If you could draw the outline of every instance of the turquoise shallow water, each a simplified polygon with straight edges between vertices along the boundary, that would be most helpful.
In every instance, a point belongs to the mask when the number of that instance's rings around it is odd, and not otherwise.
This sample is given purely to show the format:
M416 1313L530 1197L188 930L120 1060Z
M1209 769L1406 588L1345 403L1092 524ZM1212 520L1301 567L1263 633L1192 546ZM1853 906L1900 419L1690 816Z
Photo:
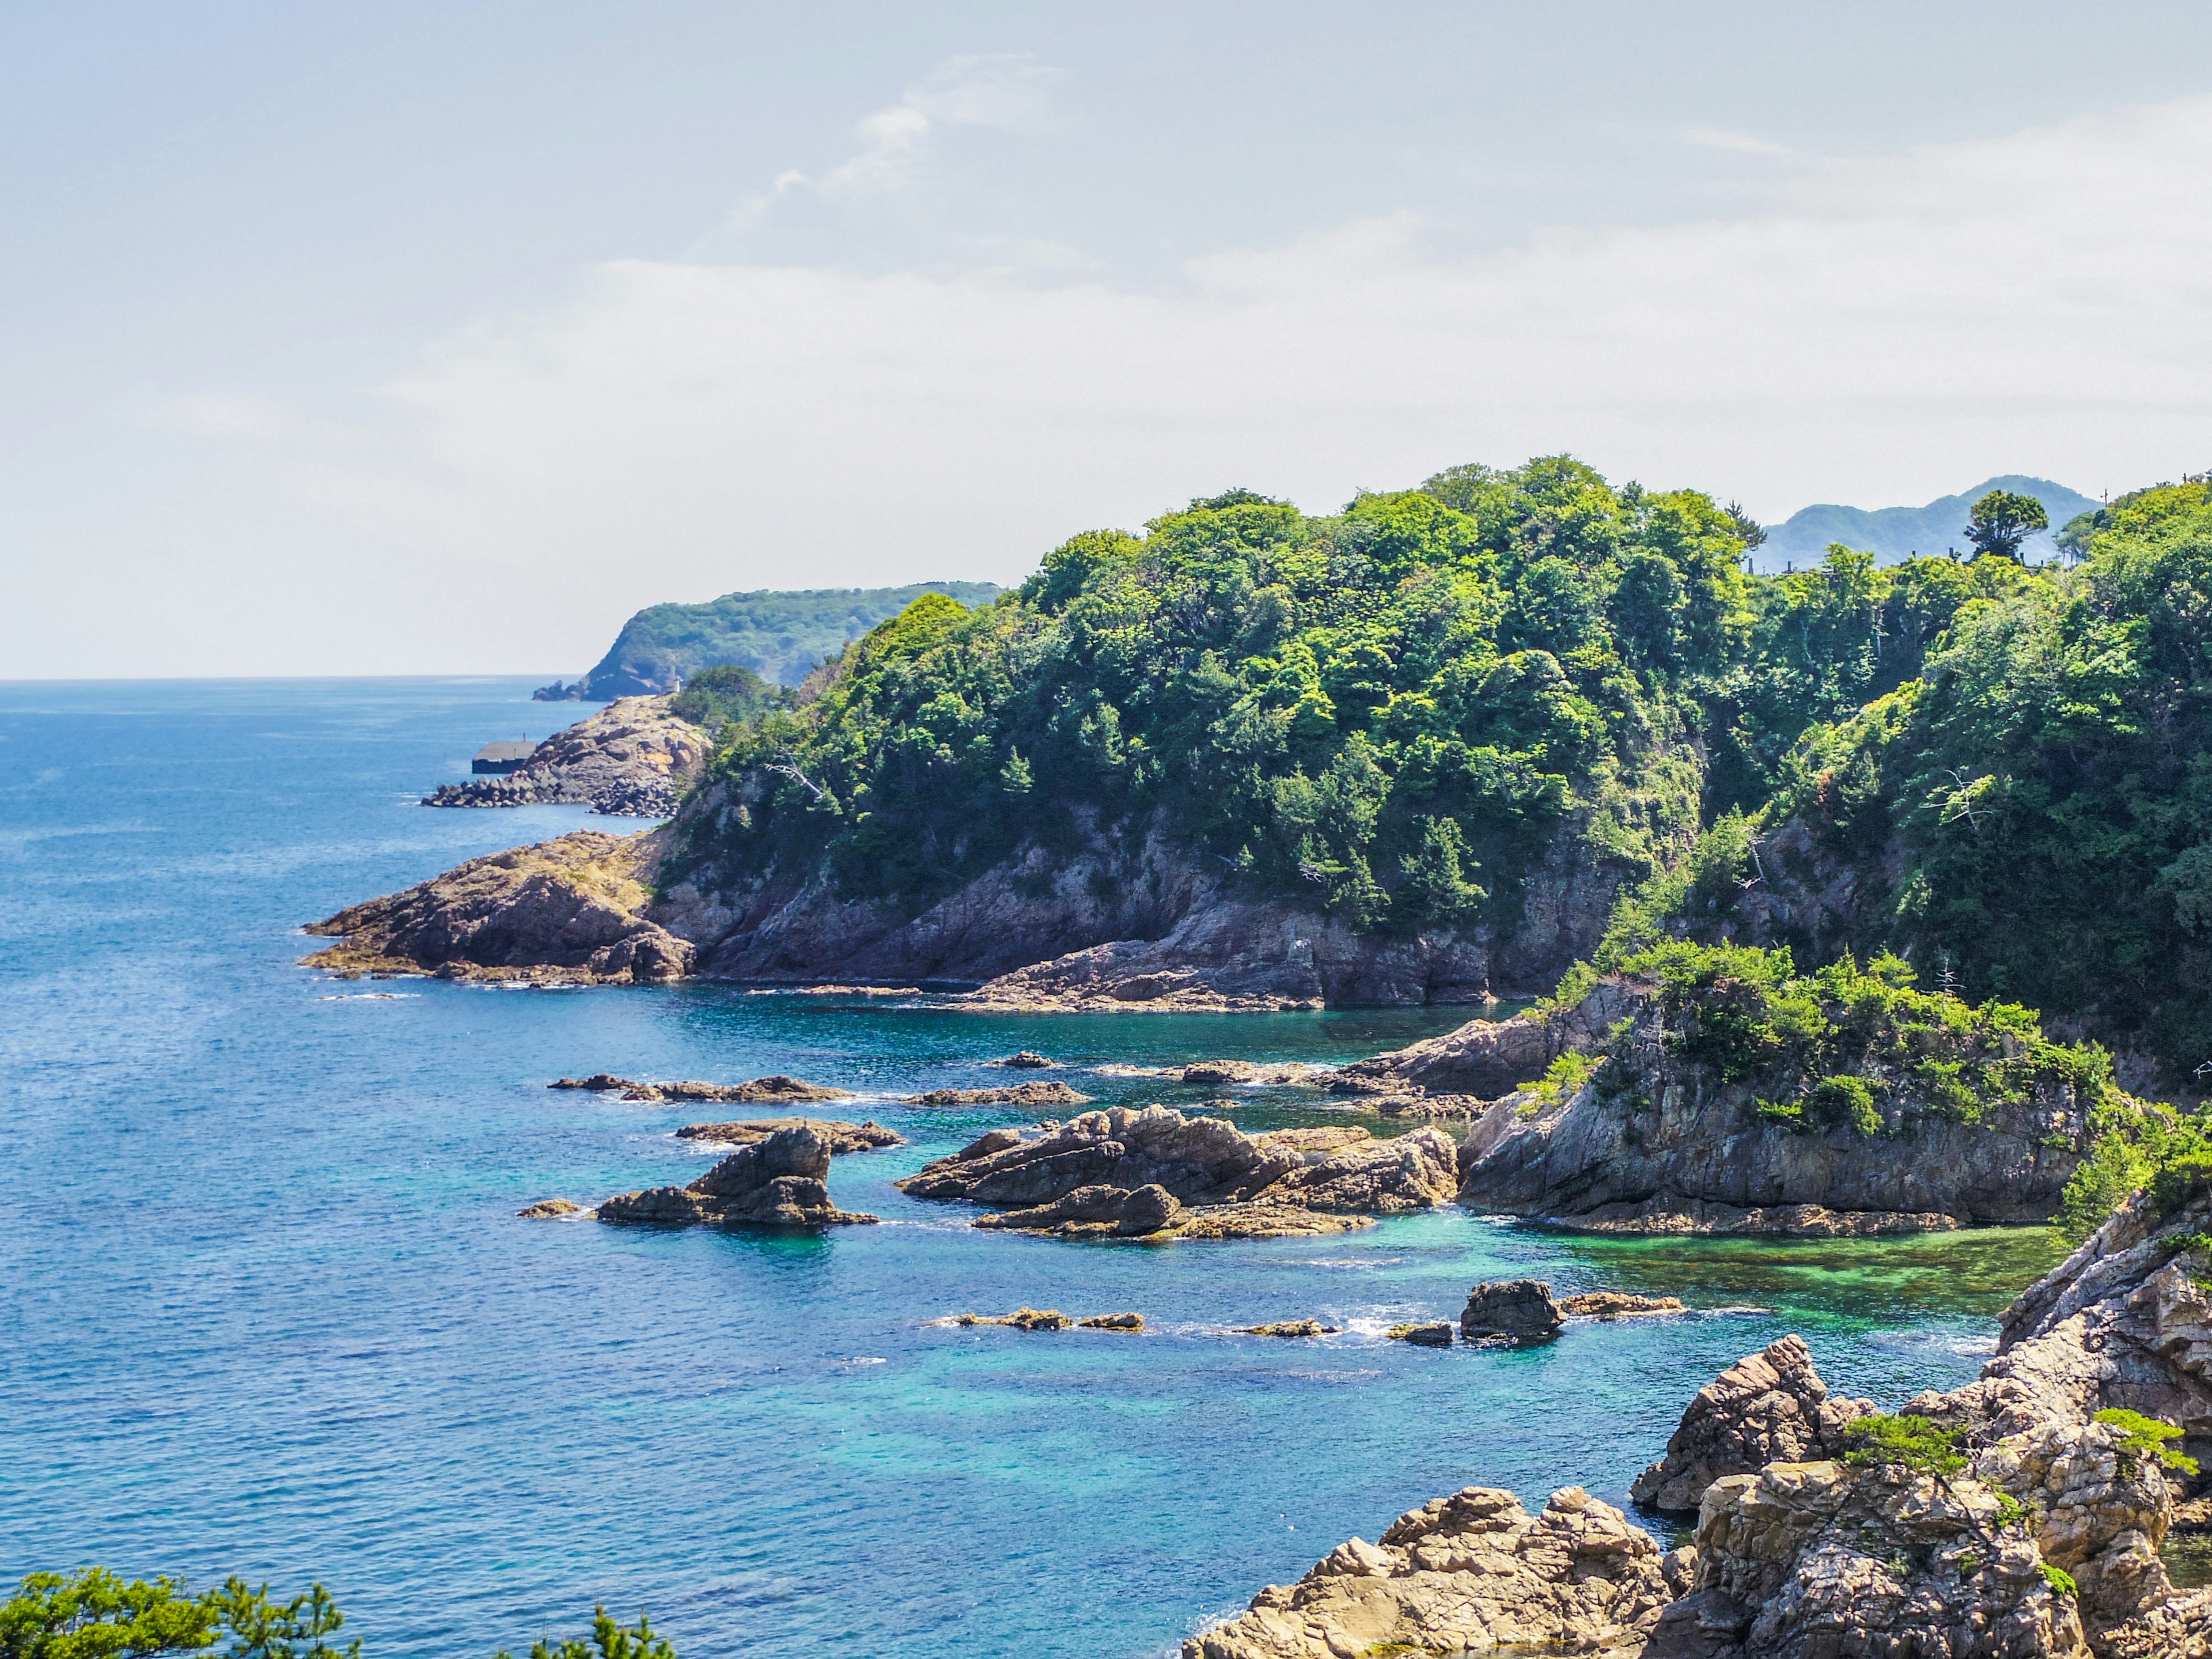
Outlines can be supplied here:
M891 1096L1006 1079L979 1062L1028 1046L1084 1066L1218 1057L1345 1059L1449 1026L1450 1011L1261 1018L994 1018L692 988L543 994L415 981L334 983L296 969L297 923L487 851L591 822L580 809L431 812L410 803L488 739L547 732L579 711L528 703L520 681L0 686L0 1574L101 1561L126 1571L329 1582L372 1657L488 1653L579 1622L594 1600L650 1611L687 1659L823 1650L866 1656L1148 1656L1426 1498L1474 1482L1515 1486L1530 1501L1571 1480L1617 1499L1705 1380L1787 1329L1804 1331L1832 1384L1882 1401L1971 1377L1989 1350L1990 1316L2052 1257L2037 1232L1830 1247L1573 1240L1449 1210L1328 1240L1133 1250L976 1233L961 1209L907 1201L889 1183L1012 1113L902 1108ZM652 1233L514 1219L522 1203L690 1178L709 1158L669 1133L702 1113L545 1089L550 1077L597 1070L729 1080L779 1070L850 1088L913 1146L837 1161L834 1195L886 1221L817 1238ZM1454 1316L1475 1279L1515 1273L1687 1296L1698 1316L1578 1328L1539 1351L1415 1350L1380 1339L1394 1320ZM1022 1304L1147 1315L1145 1335L945 1329L928 1320ZM1247 1095L1231 1109L1248 1127L1323 1120L1317 1098ZM1074 1071L1063 1075L1104 1100L1197 1102L1203 1093ZM1223 1328L1311 1314L1346 1331L1315 1343L1236 1337Z

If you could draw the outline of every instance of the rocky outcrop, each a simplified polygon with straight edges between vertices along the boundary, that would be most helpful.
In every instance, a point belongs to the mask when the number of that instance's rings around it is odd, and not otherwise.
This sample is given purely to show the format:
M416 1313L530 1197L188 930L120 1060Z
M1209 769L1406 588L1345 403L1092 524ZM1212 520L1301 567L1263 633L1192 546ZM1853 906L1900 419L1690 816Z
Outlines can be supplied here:
M1562 1311L1570 1317L1589 1318L1602 1320L1684 1312L1685 1305L1680 1297L1652 1297L1615 1291L1596 1291L1571 1294L1559 1300Z
M553 1198L537 1202L517 1212L519 1218L556 1219L582 1213L581 1206L564 1198Z
M687 1187L662 1187L618 1195L600 1204L597 1214L602 1222L677 1225L697 1224L788 1227L806 1227L875 1222L873 1215L839 1211L830 1200L825 1186L832 1152L830 1137L803 1123L780 1130L758 1143L739 1147Z
M907 1098L904 1103L934 1107L1000 1104L1030 1106L1078 1105L1091 1103L1092 1097L1079 1093L1066 1084L1054 1080L973 1090L938 1089Z
M539 744L525 766L514 773L441 785L422 804L439 807L497 807L563 803L588 804L602 814L665 817L675 812L683 792L698 778L712 752L711 738L702 728L671 712L667 697L633 696L621 699Z
M1000 1060L988 1063L1012 1069L1047 1069L1056 1068L1059 1063L1039 1053L1024 1049Z
M1298 1235L1344 1230L1331 1217L1401 1214L1449 1200L1456 1178L1451 1139L1432 1129L1385 1141L1354 1127L1282 1130L1249 1137L1224 1120L1153 1107L1095 1111L1029 1129L993 1129L952 1157L936 1160L897 1184L912 1197L1016 1206L976 1224L1039 1231L1070 1237L1240 1237Z
M851 1098L850 1091L807 1083L785 1074L771 1074L732 1085L691 1080L658 1083L642 1082L602 1073L580 1079L562 1078L546 1086L554 1089L580 1089L600 1092L618 1092L623 1100L655 1103L672 1101L757 1104L811 1103Z
M544 984L658 983L682 978L694 965L694 947L644 915L651 899L652 848L647 839L580 830L550 842L472 860L430 882L346 909L304 928L308 934L343 940L305 958L302 965L354 978L364 974L431 974L460 979Z
M685 1125L674 1131L678 1139L738 1146L757 1145L787 1128L807 1127L829 1139L832 1156L860 1152L906 1144L905 1138L872 1120L858 1124L844 1121L791 1117Z
M1461 1334L1469 1340L1501 1337L1526 1341L1545 1340L1555 1335L1565 1323L1565 1312L1551 1296L1548 1282L1521 1279L1479 1284L1473 1287L1460 1321Z
M1249 1328L1239 1328L1237 1334L1281 1339L1302 1339L1338 1334L1338 1328L1326 1326L1310 1317L1262 1324Z
M1182 1659L1346 1659L1346 1656L1504 1651L1626 1655L1639 1650L1672 1594L1659 1546L1616 1510L1574 1486L1555 1492L1543 1512L1532 1518L1509 1492L1472 1486L1399 1517L1373 1545L1354 1537L1314 1566L1297 1585L1264 1589L1239 1618L1183 1644Z
M1870 1400L1832 1399L1802 1338L1792 1334L1731 1367L1695 1395L1661 1458L1638 1476L1630 1491L1634 1503L1664 1511L1695 1512L1713 1482L1725 1477L1755 1473L1772 1462L1793 1463L1840 1457L1845 1450L1844 1425L1875 1409Z
M1722 1083L1669 1042L1656 993L1633 981L1606 981L1571 1010L1470 1024L1444 1037L1342 1069L1340 1086L1501 1095L1469 1125L1459 1148L1460 1203L1479 1211L1528 1216L1578 1229L1634 1234L1760 1233L1801 1237L1847 1237L2047 1219L2086 1143L2086 1099L2061 1086L2028 1090L1988 1107L1972 1122L1912 1097L1904 1079L1879 1129L1772 1116L1748 1083ZM1570 1051L1597 1061L1580 1084L1524 1088Z

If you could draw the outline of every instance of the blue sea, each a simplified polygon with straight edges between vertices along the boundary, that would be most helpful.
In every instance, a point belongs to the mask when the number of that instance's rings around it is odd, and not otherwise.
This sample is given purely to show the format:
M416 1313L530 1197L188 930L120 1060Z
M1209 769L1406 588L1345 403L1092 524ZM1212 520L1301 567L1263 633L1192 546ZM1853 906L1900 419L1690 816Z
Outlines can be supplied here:
M81 1566L331 1588L370 1659L484 1656L586 1624L593 1605L650 1616L686 1659L829 1651L884 1659L1146 1659L1427 1498L1475 1483L1515 1487L1532 1506L1571 1482L1618 1501L1705 1381L1788 1330L1805 1333L1831 1385L1893 1407L1914 1390L1971 1378L1990 1350L1993 1314L2056 1255L2039 1231L1844 1245L1577 1240L1451 1209L1328 1239L1137 1249L975 1231L963 1209L906 1200L891 1182L1020 1112L901 1106L900 1095L1006 1080L983 1061L1030 1047L1102 1102L1198 1103L1206 1092L1089 1069L1214 1058L1345 1060L1449 1028L1465 1010L1260 1017L1000 1017L712 986L531 992L416 980L335 981L300 968L302 923L490 851L594 823L584 809L430 811L415 802L487 740L541 736L584 711L530 702L522 680L0 684L0 1574ZM518 1220L523 1205L690 1179L711 1159L672 1131L744 1109L642 1105L544 1085L599 1069L654 1079L793 1073L863 1096L825 1112L881 1120L912 1144L836 1160L832 1195L885 1223L800 1237ZM1687 1297L1692 1316L1579 1326L1535 1350L1418 1349L1382 1339L1392 1322L1454 1317L1475 1280L1520 1273ZM1143 1334L946 1328L933 1321L1027 1304L1079 1314L1142 1311ZM1247 1091L1225 1109L1248 1127L1338 1121L1322 1097ZM1237 1335L1231 1327L1311 1316L1342 1332L1304 1342Z

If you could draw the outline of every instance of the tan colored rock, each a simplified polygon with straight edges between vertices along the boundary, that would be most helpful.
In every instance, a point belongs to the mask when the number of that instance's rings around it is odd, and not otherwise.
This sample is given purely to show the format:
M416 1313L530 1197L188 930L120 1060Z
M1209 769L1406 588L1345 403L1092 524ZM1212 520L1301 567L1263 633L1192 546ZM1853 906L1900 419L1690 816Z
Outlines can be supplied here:
M784 1074L772 1074L733 1085L691 1080L655 1083L639 1081L602 1073L581 1079L561 1078L547 1086L555 1089L582 1089L602 1092L619 1091L624 1100L653 1103L678 1101L760 1104L808 1103L851 1098L851 1092L827 1086L815 1085Z
M1669 1595L1657 1544L1615 1510L1574 1486L1560 1490L1540 1515L1530 1518L1510 1492L1472 1487L1399 1517L1376 1544L1352 1539L1316 1565L1297 1585L1264 1589L1239 1618L1184 1643L1182 1659L1352 1659L1364 1655L1516 1651L1626 1656L1639 1650Z
M713 747L707 732L672 712L667 696L635 696L619 699L538 744L526 765L515 772L441 785L421 804L438 807L499 807L562 803L590 804L602 814L665 817L675 811L683 793L702 773Z
M962 1326L1002 1326L1029 1331L1058 1331L1073 1328L1078 1322L1055 1310L1036 1310L1024 1306L1008 1316L988 1316L969 1314L958 1315L953 1322Z
M1686 1409L1662 1458L1638 1475L1630 1492L1633 1502L1662 1510L1693 1512L1716 1480L1756 1472L1771 1462L1796 1463L1842 1455L1845 1449L1844 1429L1848 1423L1874 1410L1872 1401L1832 1399L1802 1338L1792 1334L1739 1362L1699 1391Z
M1067 1085L1055 1080L973 1090L939 1089L906 1098L905 1103L936 1107L990 1104L1015 1104L1027 1106L1080 1105L1091 1103L1093 1097L1079 1093Z
M559 1218L581 1212L581 1206L563 1198L553 1198L537 1202L517 1212L519 1218Z
M684 977L693 967L694 947L644 915L653 897L650 882L660 853L654 832L625 838L585 830L544 843L471 860L428 883L346 909L305 928L311 934L343 939L303 959L302 965L343 974L436 974L448 978L537 984L658 983Z
M1080 1327L1133 1333L1141 1332L1145 1327L1145 1318L1141 1314L1132 1311L1086 1317L1077 1322Z
M1391 1326L1386 1333L1388 1340L1404 1341L1418 1346L1449 1347L1454 1341L1454 1326L1449 1322L1439 1321L1422 1323L1403 1323Z
M1573 1294L1559 1299L1559 1307L1568 1316L1603 1319L1685 1312L1685 1304L1679 1297L1647 1296L1614 1291L1595 1291Z
M1249 1328L1239 1328L1239 1334L1276 1338L1297 1339L1338 1334L1338 1328L1328 1327L1311 1318L1306 1318L1265 1324Z

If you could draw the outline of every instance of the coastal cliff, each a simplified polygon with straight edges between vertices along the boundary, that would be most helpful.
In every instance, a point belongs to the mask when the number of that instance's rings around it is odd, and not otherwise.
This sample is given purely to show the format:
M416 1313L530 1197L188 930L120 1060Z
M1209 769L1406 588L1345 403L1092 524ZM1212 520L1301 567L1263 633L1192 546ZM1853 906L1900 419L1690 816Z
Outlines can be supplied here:
M1600 1231L1860 1235L2048 1219L2094 1141L2092 1116L2100 1107L2128 1111L2100 1050L2049 1042L2026 1010L1917 990L1909 965L1887 957L1862 970L1847 957L1809 975L1794 975L1789 952L1671 944L1632 959L1624 973L1589 983L1578 1000L1498 1022L1476 1021L1443 1036L1344 1068L1340 1088L1491 1098L1459 1147L1461 1204Z

